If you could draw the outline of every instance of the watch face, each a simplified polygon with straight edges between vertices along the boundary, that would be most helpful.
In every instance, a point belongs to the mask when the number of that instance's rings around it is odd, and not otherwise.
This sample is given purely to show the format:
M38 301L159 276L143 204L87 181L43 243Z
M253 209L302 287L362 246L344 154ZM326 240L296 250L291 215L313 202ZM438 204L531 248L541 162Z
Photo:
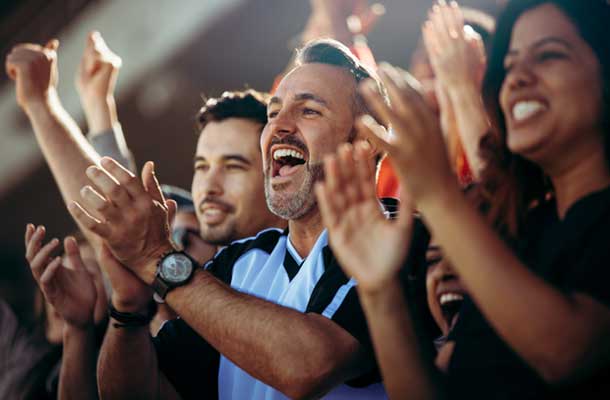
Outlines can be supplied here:
M181 283L188 279L193 269L193 263L186 255L178 253L174 253L165 257L161 263L160 274L163 279L169 282L176 283Z

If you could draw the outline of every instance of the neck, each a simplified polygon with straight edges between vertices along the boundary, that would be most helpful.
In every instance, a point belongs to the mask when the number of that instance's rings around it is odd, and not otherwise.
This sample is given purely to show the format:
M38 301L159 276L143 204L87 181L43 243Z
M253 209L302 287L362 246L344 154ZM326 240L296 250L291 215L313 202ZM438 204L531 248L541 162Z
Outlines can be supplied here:
M558 214L560 218L564 218L569 208L580 199L591 193L604 189L610 185L610 171L606 163L604 152L600 147L598 151L573 163L566 168L554 171L547 171L554 186Z
M301 257L307 257L324 228L319 210L316 207L305 215L297 220L290 220L288 224L290 233L290 241Z

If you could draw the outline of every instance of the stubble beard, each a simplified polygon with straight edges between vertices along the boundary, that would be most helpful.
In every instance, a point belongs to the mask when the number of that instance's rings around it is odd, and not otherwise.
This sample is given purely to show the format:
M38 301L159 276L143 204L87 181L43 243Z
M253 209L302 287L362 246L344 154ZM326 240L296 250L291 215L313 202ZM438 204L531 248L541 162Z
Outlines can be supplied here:
M271 192L270 171L265 172L264 181L265 195L267 206L272 213L286 220L297 220L308 214L317 204L317 200L314 193L314 186L316 182L324 179L324 171L322 163L316 164L306 164L306 175L301 186L296 193L288 194L284 194L280 192L284 185L276 185L275 192Z

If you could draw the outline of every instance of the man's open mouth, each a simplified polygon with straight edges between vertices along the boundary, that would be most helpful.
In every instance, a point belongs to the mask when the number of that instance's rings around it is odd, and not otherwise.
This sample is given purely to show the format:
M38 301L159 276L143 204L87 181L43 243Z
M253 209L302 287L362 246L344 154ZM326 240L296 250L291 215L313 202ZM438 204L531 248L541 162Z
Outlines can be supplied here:
M449 327L452 328L457 321L457 317L460 311L462 304L464 300L464 295L460 293L456 292L444 292L439 297L439 302L443 316Z
M305 155L301 150L290 147L277 147L272 150L272 177L283 176L287 176L295 172L298 167L305 164Z

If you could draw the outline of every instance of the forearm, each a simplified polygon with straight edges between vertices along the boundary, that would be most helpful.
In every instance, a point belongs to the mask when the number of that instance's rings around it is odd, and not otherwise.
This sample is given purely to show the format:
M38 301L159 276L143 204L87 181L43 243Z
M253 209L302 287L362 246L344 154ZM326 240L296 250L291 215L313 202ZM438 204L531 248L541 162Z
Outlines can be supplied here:
M577 364L604 332L600 330L599 315L594 316L577 302L575 296L561 292L527 269L456 188L449 190L444 196L419 206L432 233L451 262L484 316L504 340L534 368L550 381L563 379L566 371L576 370Z
M411 398L416 399L437 399L441 397L443 389L437 377L438 372L433 367L432 358L427 359L419 343L412 320L405 302L403 290L399 282L395 280L382 291L374 294L360 292L361 303L366 314L374 348L384 381L384 385L390 398L395 399Z
M318 314L304 314L233 290L207 272L199 271L194 278L194 282L170 292L167 302L184 320L222 354L251 375L283 392L290 397L317 396L362 372L356 369L358 365L356 358L360 356L358 342L348 333L333 322Z
M159 393L160 385L159 370L156 353L149 334L147 326L124 328L115 328L111 319L100 353L97 370L100 395L102 399L158 399L162 398Z
M63 400L76 399L80 400L97 399L96 372L96 361L97 351L95 341L95 335L93 323L85 329L76 328L66 324L63 336L63 352L59 383L59 392L58 399Z
M476 85L465 83L460 85L456 85L448 88L449 99L452 103L459 136L465 151L468 162L475 179L479 177L481 172L484 167L484 161L481 157L479 149L482 137L489 131L489 123L480 91Z
M63 108L54 90L49 95L49 100L30 105L26 110L41 150L51 170L58 185L63 198L67 205L71 200L79 200L81 188L90 183L84 172L90 166L99 163L99 156L85 139L77 125ZM90 235L89 240L93 239L95 235ZM88 233L86 229L82 229L84 233Z

